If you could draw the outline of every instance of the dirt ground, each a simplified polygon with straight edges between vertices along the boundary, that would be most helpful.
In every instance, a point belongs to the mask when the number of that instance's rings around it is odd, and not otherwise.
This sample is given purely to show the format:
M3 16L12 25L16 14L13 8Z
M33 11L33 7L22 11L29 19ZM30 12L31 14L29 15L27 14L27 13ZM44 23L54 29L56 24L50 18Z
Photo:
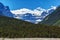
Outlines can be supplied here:
M0 40L60 40L60 38L0 38Z

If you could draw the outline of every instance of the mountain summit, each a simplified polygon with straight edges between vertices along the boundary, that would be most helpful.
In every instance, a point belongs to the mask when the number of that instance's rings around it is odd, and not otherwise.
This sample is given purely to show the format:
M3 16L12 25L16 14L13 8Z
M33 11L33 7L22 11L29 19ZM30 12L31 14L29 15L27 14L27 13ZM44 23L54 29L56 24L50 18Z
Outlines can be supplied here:
M10 11L9 7L8 6L4 6L0 1L0 15L2 16L13 17L13 15Z

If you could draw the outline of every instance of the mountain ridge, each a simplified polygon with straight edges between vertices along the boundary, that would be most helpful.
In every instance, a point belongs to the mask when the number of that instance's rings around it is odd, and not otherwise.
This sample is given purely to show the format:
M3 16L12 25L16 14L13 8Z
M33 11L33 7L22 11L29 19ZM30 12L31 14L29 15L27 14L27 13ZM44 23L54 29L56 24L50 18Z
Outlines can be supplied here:
M60 6L58 7L57 8L57 9L45 18L41 23L44 24L51 25L55 24L55 26L60 19ZM57 26L58 26L58 25L57 24Z
M9 17L13 17L13 15L10 11L9 7L8 6L4 6L0 1L0 15Z

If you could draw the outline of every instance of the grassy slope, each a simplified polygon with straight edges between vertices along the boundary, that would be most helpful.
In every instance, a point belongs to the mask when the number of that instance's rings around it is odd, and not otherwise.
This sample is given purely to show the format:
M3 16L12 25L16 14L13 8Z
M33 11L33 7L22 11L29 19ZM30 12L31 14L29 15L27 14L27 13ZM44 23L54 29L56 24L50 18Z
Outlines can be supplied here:
M58 27L52 26L54 27L50 26L49 26L41 24L34 24L24 21L11 18L0 16L0 37L4 37L13 38L20 38L31 37L29 38L34 37L48 37L48 38L52 37L50 38L55 37L60 37L60 27Z
M60 20L58 21L57 22L53 24L53 26L57 26L57 24L60 28Z

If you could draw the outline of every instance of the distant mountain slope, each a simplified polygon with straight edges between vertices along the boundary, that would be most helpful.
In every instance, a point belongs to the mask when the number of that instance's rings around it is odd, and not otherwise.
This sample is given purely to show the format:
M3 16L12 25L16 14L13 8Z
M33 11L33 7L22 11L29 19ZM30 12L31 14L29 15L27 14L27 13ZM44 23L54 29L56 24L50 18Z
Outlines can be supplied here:
M60 20L57 21L57 22L52 25L54 26L59 26L60 28Z
M53 26L49 26L41 24L33 24L22 20L18 20L16 19L3 16L0 16L0 37L14 38L29 38L33 37L34 38L38 38L36 37L41 38L41 37L44 38L42 37L46 38L44 37L51 38L55 38L59 37L60 39L60 27L55 26L57 27L54 26L52 27Z
M13 15L10 11L9 7L8 6L4 6L0 1L0 15L9 17L13 17Z
M60 26L60 5L56 10L49 15L41 22L42 24L53 25Z

